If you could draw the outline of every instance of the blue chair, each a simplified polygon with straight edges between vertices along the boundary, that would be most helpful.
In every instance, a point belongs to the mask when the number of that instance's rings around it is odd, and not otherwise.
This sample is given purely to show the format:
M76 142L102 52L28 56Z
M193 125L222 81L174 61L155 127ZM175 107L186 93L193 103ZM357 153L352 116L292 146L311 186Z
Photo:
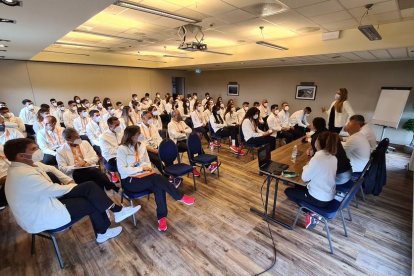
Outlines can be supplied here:
M129 202L131 207L134 207L133 199L139 199L144 197L147 196L148 200L152 192L151 192L147 190L139 192L130 192L124 189L124 187L122 187L121 201L121 205L123 203L123 199L129 200ZM134 213L132 216L132 220L135 227L136 225L136 218Z
M206 167L207 167L213 162L217 162L218 166L217 171L218 178L219 176L219 167L220 165L218 161L218 156L209 154L205 154L205 153L202 147L201 141L199 136L196 132L192 132L189 136L187 140L187 147L189 160L191 165L195 166L200 165L201 169L202 169L204 174L205 182L207 185L206 171Z
M171 176L175 178L181 177L187 174L192 173L193 177L194 188L196 191L196 184L195 177L193 171L193 166L183 163L179 162L175 164L174 163L178 156L178 149L176 144L170 139L165 139L160 143L158 150L159 157L163 165L163 174L166 175Z
M56 234L63 232L69 229L77 222L83 218L84 217L81 217L76 219L65 225L55 229L49 230L44 231L40 233L32 234L31 251L31 255L35 255L35 237L38 236L52 241L53 247L61 269L65 268L64 267L64 264L58 245L56 237Z
M305 210L310 211L320 216L321 220L324 224L325 231L326 231L330 249L330 253L333 254L333 249L332 242L329 229L328 221L336 218L339 212L342 222L344 230L344 234L347 238L348 234L347 231L344 217L343 212L344 209L348 209L348 214L350 214L350 203L360 189L363 182L363 178L360 178L353 186L352 188L342 201L339 201L335 199L330 202L327 207L320 208L312 205L312 204L303 201L295 202L300 206L297 213L295 220L292 226L293 229L297 223L300 213Z
M261 147L257 147L253 144L250 144L245 141L244 135L242 129L241 125L239 128L239 134L241 143L243 147L247 148L248 151L247 151L246 155L248 155L251 151L252 155L252 160L256 159L255 158L255 154L254 153L255 149L256 151Z

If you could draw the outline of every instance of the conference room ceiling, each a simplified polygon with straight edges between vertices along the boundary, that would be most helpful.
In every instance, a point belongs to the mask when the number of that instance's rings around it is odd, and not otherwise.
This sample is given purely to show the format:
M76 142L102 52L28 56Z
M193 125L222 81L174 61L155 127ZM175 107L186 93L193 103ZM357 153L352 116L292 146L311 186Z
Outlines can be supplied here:
M93 7L88 1L73 1L80 12L64 12L66 7L63 3L72 1L44 1L34 0L39 3L54 2L53 8L60 11L58 20L46 16L43 21L49 20L47 31L57 29L62 32L65 28L59 22L77 19L79 23L45 46L42 52L36 47L37 54L30 57L32 60L60 62L158 68L177 68L190 70L199 67L208 70L220 68L232 68L336 63L404 59L413 59L411 50L414 45L414 37L411 30L414 29L414 7L405 0L214 0L137 0L129 1L139 5L198 20L204 34L204 41L208 46L208 50L230 54L226 55L203 52L189 52L177 49L180 43L178 30L185 22L115 5L108 5L114 1L90 1L101 3L95 10L96 15L83 19L84 3L88 2L88 7ZM367 3L374 3L373 7L363 19L361 25L374 24L384 39L377 41L370 41L357 29ZM255 44L261 40L287 47L287 51L280 51ZM323 41L322 33L341 30L340 39ZM32 1L25 0L23 8L12 8L15 12L29 13L25 9ZM164 57L164 55L184 57L185 58ZM406 55L393 55L405 51ZM3 32L0 28L0 39ZM264 27L261 34L260 26ZM385 52L390 54L375 54Z

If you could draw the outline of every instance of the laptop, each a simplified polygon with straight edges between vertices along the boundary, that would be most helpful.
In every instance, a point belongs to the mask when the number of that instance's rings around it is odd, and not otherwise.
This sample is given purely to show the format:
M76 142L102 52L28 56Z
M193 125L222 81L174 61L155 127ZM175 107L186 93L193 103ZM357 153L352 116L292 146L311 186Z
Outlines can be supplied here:
M276 175L280 175L284 170L288 169L289 166L286 164L275 162L271 160L271 155L270 146L271 145L267 144L262 146L258 149L258 154L259 172L264 173Z

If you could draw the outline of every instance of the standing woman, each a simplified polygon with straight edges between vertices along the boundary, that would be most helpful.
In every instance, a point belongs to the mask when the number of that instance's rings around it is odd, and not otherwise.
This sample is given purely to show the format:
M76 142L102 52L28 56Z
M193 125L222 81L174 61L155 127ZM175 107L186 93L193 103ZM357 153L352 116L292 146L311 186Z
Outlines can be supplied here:
M328 110L324 107L322 108L322 112L328 114L328 130L336 133L339 133L346 124L349 119L354 113L354 112L348 100L348 92L346 88L340 88L335 95L335 101L333 102Z
M123 188L127 191L135 193L146 191L153 192L157 207L158 231L167 231L167 211L166 192L174 199L186 205L193 205L196 200L192 197L187 195L183 195L165 178L159 174L155 174L152 168L146 148L146 144L142 141L146 140L141 133L140 127L136 126L130 126L125 129L122 140L117 152L117 164L118 170L121 176L121 183Z
M253 107L248 109L242 122L241 126L244 139L248 144L252 144L256 147L263 146L261 145L269 144L272 152L275 148L276 138L270 135L274 132L271 129L265 132L258 128L259 124L260 111L257 107Z

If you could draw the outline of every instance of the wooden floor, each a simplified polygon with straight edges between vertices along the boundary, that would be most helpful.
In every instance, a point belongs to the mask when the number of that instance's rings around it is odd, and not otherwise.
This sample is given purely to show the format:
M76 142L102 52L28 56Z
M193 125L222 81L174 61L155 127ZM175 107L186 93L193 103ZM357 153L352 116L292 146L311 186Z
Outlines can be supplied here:
M136 229L129 219L121 223L124 229L120 236L101 245L97 245L88 218L77 224L70 230L59 235L58 240L66 268L61 271L49 240L37 239L37 255L30 256L30 236L19 228L8 209L0 212L0 275L191 275L252 275L261 271L271 264L273 254L272 245L266 223L249 211L250 206L261 207L260 190L263 178L258 175L256 161L247 156L237 159L224 148L219 155L223 164L219 178L209 175L207 185L199 178L197 192L193 192L191 179L187 178L180 189L184 192L193 194L197 200L194 206L188 207L169 199L168 232L158 233L153 198L141 200L142 208L138 215L138 224ZM293 232L277 225L270 225L277 248L277 260L275 266L267 275L409 275L411 270L411 237L413 181L412 174L403 169L409 157L398 153L391 153L387 155L388 183L380 197L368 196L366 202L361 203L359 209L352 207L353 221L347 222L349 237L344 237L341 222L335 219L330 225L335 254L329 254L327 241L322 225L311 231L303 229L303 217ZM280 192L278 200L278 215L288 223L293 222L297 207ZM279 185L280 191L285 189L286 185Z

